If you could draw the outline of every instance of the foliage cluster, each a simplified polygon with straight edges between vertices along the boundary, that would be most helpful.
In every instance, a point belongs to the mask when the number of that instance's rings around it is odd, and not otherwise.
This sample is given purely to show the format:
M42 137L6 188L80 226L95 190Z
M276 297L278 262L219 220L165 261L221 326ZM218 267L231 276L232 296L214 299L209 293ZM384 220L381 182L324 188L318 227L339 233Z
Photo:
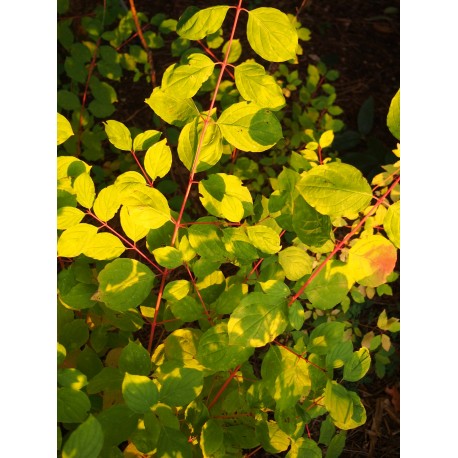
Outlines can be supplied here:
M320 62L308 66L304 81L294 67L310 32L294 17L270 7L243 8L239 0L237 6L188 7L178 21L161 14L149 19L134 8L124 11L120 2L109 3L81 21L85 39L81 40L74 34L73 19L65 17L69 2L59 2L59 57L57 192L58 316L58 455L64 457L251 457L259 450L294 457L338 457L343 450L347 431L365 424L366 412L356 388L374 377L383 377L396 350L391 338L399 333L399 319L376 307L377 298L393 294L400 240L399 143L389 164L369 182L358 168L343 161L333 146L335 134L344 128L332 83L340 75ZM147 80L154 89L144 97L151 115L151 129L143 130L116 120L116 87L128 78ZM168 46L174 61L156 82L154 51ZM386 124L399 141L399 91L391 103ZM360 328L359 315L370 307L377 310L376 325L368 333ZM235 38L241 14L247 14L245 41ZM184 187L179 179L186 172Z

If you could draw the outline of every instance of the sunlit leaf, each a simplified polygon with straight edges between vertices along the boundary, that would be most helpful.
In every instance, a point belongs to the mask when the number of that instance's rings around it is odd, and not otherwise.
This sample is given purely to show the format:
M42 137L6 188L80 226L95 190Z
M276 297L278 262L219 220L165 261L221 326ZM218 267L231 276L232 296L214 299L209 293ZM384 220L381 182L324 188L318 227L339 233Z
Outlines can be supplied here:
M57 244L57 250L58 256L67 257L75 257L81 254L92 239L97 233L97 228L91 224L81 223L71 227L63 232L60 237Z
M276 296L272 296L265 294L256 292L246 295L233 312L228 323L229 345L235 345L255 347L260 347L275 339L280 334L284 331L288 323L286 301Z
M68 229L76 225L81 222L85 215L82 211L74 207L69 206L59 207L57 213L57 229Z
M101 299L108 307L118 311L126 311L130 308L140 305L150 292L153 286L155 276L149 268L140 262L132 259L123 258L119 258L106 265L98 276Z
M235 67L235 82L238 90L245 100L254 102L260 107L275 110L282 108L285 104L285 100L280 86L278 85L273 76L267 74L263 66L254 62L240 64Z
M367 286L376 287L386 282L388 275L392 273L396 264L397 258L397 251L393 244L381 235L374 235L359 240L350 248L348 256L348 268L355 280L362 285Z
M282 137L282 131L280 123L274 114L265 108L260 107L254 103L244 102L240 102L232 105L224 110L218 120L217 123L221 130L223 137L233 146L243 151L252 152L262 152L274 146Z
M64 116L59 113L57 113L57 145L59 145L63 143L70 137L74 134L70 123Z
M353 382L360 380L366 374L370 367L371 362L371 358L369 350L365 347L363 347L359 350L354 352L350 360L346 362L344 368L343 379Z
M115 185L109 185L101 190L97 196L94 202L93 207L94 212L101 221L106 222L113 218L119 208L120 204L120 197L118 189Z
M90 458L97 458L102 449L104 441L103 433L100 423L93 415L89 415L89 417L71 433L64 445L62 452L62 458L77 458L81 457Z
M199 116L199 112L194 102L191 98L186 99L180 98L179 95L163 91L160 87L156 87L149 98L144 100L158 116L168 123L176 126L181 127L190 122L195 118Z
M197 173L208 169L219 161L223 153L222 135L218 126L212 120L207 126L203 140L200 140L203 132L204 124L201 118L197 118L185 125L180 134L178 142L178 156L188 170L192 169L195 159L197 153L199 153L196 169Z
M369 204L372 198L372 192L370 186L359 170L352 166L344 163L331 162L317 166L308 171L303 173L301 180L295 185L305 200L320 213L334 217L355 217L359 211L364 210Z
M204 54L198 53L193 53L188 55L179 63L174 64L167 68L163 76L161 88L166 93L171 93L183 99L188 99L193 97L198 91L206 80L212 75L215 64L211 59Z
M387 125L390 131L394 137L400 140L400 88L391 101L389 111L387 117Z
M262 7L249 11L247 29L247 35L248 41L255 52L268 61L277 62L283 62L296 57L296 51L298 43L298 37L296 29L292 24L286 14L274 8L266 7Z
M93 181L89 174L90 173L80 173L75 179L73 184L73 188L76 193L78 203L82 206L88 209L92 207L95 197L95 186Z
M250 226L246 228L247 234L252 244L257 248L264 253L271 254L276 253L281 250L280 237L274 230L267 226L261 225L254 226Z
M400 248L400 200L391 205L388 209L383 222L383 226L391 242L398 248Z
M220 29L229 8L229 6L216 6L203 9L202 10L194 6L188 6L178 21L176 30L177 34L184 38L192 40L200 40Z
M122 391L123 397L128 407L133 411L139 413L147 413L153 405L158 401L158 389L152 380L145 376L139 375L133 375L126 372L124 378L122 385Z
M172 155L170 147L167 144L167 140L165 139L161 141L148 148L145 157L144 161L145 169L149 176L154 180L158 177L162 178L168 173L171 167L172 163Z
M93 259L102 260L109 260L120 256L126 249L123 243L118 237L110 233L104 232L102 233L98 233L88 241L83 250L83 254Z
M105 131L110 142L117 148L121 150L127 151L131 151L132 147L132 140L130 132L128 128L122 123L118 121L113 120L109 120L105 122L104 121Z

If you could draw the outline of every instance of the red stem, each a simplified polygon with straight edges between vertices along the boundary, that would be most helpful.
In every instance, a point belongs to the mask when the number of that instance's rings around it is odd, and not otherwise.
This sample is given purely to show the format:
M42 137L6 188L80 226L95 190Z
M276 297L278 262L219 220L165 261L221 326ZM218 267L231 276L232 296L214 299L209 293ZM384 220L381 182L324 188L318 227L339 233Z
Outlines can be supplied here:
M291 306L302 294L307 287L313 280L321 271L332 257L346 245L350 239L364 224L369 217L374 214L376 210L399 182L401 177L399 175L394 181L389 188L376 202L372 208L361 220L342 240L317 268L310 276L308 279L295 295L289 300L288 306Z
M101 42L101 36L97 40L95 48L93 52L90 64L88 71L88 74L83 95L81 105L80 111L78 131L77 144L77 150L75 156L79 157L81 153L81 139L83 116L84 111L87 98L89 84L94 70L97 56L97 52Z
M144 176L150 187L153 187L153 183L148 175L141 164L136 155L134 150L131 150L131 153L133 157L141 171Z
M106 223L101 220L93 213L89 210L87 210L86 213L95 219L104 227L111 231L115 235L119 238L132 249L134 250L151 265L161 274L163 274L162 269L157 265L142 252L136 246L136 245L131 242L126 238L120 234Z
M152 324L151 323L151 328L148 345L147 349L150 354L152 350L152 345L157 324L158 313L159 313L162 297L165 286L166 279L169 271L165 269L162 276L161 283L156 303L155 311Z
M211 119L211 113L214 107L219 89L225 69L226 69L228 59L236 28L241 9L242 0L240 0L236 8L236 12L232 29L225 57L222 63L218 79L215 88L209 109L208 109L201 134L199 140L195 157L191 169L188 184L183 202L176 223L174 232L172 237L171 246L175 243L187 201L188 200L196 171L206 131Z
M212 408L218 400L219 398L226 389L229 384L239 370L241 366L242 365L238 365L230 374L228 378L224 383L215 396L208 406L209 411Z
M197 286L194 278L187 264L185 264L185 267L187 271L194 288L199 299L203 307L209 323L213 326L214 324L211 317L209 312Z
M285 346L276 340L272 341L277 345L283 348L293 354L300 359L304 360L305 361L309 364L320 370L325 373L327 372L327 370L317 365L306 358L299 354L298 354L288 347Z

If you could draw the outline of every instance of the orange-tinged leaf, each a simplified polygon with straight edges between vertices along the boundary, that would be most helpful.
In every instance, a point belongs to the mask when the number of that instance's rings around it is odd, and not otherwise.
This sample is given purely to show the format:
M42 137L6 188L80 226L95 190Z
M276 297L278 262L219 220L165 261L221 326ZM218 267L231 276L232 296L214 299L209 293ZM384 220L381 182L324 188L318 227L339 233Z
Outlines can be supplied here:
M358 240L355 244L349 251L348 262L348 266L355 280L360 284L365 286L376 287L386 282L387 276L393 272L397 258L397 251L392 243L381 235L374 235L363 239Z

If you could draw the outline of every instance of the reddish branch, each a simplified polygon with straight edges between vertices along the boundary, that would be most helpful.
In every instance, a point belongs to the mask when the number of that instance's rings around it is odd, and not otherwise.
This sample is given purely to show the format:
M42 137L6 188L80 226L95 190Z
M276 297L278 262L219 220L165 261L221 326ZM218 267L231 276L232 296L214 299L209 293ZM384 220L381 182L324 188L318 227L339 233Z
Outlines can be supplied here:
M132 249L140 256L143 258L151 265L161 274L163 273L162 269L143 253L136 245L131 242L126 238L120 234L106 223L99 219L94 213L87 209L86 213L92 217L100 223L101 227L105 227L120 239L123 243L127 245Z
M187 187L181 208L178 217L175 222L175 225L170 246L174 246L176 241L183 217L185 208L188 201L193 184L195 184L194 177L196 171L206 132L211 120L211 113L215 105L217 96L221 83L223 75L228 64L228 60L231 47L233 41L238 20L241 9L242 0L240 0L236 8L236 13L224 60L221 65L220 73L213 94L210 106L207 113L199 140L194 160L191 169ZM151 328L148 350L151 352L154 335L157 324L157 316L159 312L166 279L169 271L165 269L162 279L156 305L155 314ZM133 0L130 0L131 8L133 5Z
M294 296L289 300L288 306L290 306L301 296L304 291L313 280L321 271L325 266L334 256L338 252L347 244L352 236L357 233L364 224L368 218L374 214L377 209L392 191L400 181L400 176L398 176L391 185L385 193L378 199L372 208L361 220L343 239L325 259L311 275L304 284Z
M156 86L156 74L154 65L153 54L152 50L148 46L144 37L142 28L140 24L135 6L134 0L129 0L131 10L132 14L139 38L143 47L147 54L148 62L151 68L151 82L154 89Z
M209 403L208 407L209 411L215 404L218 400L219 398L226 389L229 384L236 375L236 374L239 370L241 366L242 365L238 365L234 370L230 372L230 374L228 378L221 387L216 394L212 401Z

